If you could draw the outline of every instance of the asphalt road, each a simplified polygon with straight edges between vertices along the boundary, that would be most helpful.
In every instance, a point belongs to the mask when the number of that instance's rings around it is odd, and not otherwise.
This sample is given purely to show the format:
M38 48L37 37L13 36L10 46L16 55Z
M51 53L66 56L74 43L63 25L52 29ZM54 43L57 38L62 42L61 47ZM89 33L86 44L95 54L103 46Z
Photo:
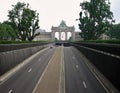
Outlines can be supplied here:
M107 93L105 89L103 87L98 81L95 77L91 72L84 62L80 56L79 52L74 48L72 47L65 47L64 50L64 55L65 71L65 89L66 93Z
M105 89L103 87L95 77L84 62L81 57L79 52L78 50L72 47L66 47L62 48L64 49L64 72L65 74L63 75L65 80L65 93L107 93ZM38 55L34 58L27 64L18 71L6 81L0 85L0 93L32 93L41 76L48 64L55 51L56 48L50 48L46 50ZM58 64L58 62L56 66L60 65ZM60 57L62 55L61 53ZM56 58L55 60L57 60ZM57 70L57 67L56 68Z
M10 78L0 85L0 93L32 93L32 92L38 81L42 73L47 65L53 54L55 50L54 48L50 48L46 50L38 55L27 64L18 71L12 76Z

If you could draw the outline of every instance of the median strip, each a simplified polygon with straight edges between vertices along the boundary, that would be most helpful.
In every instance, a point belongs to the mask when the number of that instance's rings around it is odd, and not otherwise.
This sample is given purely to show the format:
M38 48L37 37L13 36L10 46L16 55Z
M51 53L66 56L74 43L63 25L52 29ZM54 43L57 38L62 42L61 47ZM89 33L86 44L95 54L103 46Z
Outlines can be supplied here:
M48 64L41 77L38 83L33 91L33 93L60 93L61 86L62 72L61 73L62 69L62 55L63 51L62 53L63 49L62 51L62 46L60 46L56 48L56 51L51 59Z

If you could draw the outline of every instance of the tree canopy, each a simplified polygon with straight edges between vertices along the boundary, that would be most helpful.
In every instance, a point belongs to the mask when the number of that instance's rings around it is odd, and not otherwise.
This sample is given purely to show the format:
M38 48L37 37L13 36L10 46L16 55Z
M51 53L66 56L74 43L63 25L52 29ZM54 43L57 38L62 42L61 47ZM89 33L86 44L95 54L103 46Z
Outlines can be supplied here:
M13 28L9 25L4 23L0 23L0 40L11 40L15 39L16 36L14 32L13 34Z
M113 21L113 14L110 10L110 4L109 0L90 0L90 2L86 1L85 1L82 3L80 5L82 9L82 11L80 11L79 16L80 16L79 20L80 22L79 27L81 31L80 35L86 40L93 40L97 39L110 28L112 23L113 23L114 19Z
M112 25L111 29L110 29L105 33L112 39L120 39L120 23L118 24L116 24Z
M11 25L13 27L18 39L20 39L24 41L25 40L27 40L32 41L34 38L35 37L38 35L39 35L39 33L35 33L35 32L39 27L39 23L38 25L39 21L39 14L35 11L29 8L29 4L25 4L25 3L18 2L16 5L12 5L13 9L12 7L12 10L10 10L8 15L9 19L8 21Z

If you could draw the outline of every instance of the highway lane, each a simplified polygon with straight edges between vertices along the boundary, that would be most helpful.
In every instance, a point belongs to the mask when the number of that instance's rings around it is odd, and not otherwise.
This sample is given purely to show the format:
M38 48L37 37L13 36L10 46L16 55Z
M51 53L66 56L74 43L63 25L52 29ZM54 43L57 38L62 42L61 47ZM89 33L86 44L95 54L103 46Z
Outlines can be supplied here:
M32 92L38 81L40 77L48 63L52 56L55 50L55 48L52 48L48 49L38 55L27 64L22 68L18 71L6 81L2 84L0 86L0 93L32 93Z
M78 50L72 47L64 47L64 55L65 71L65 89L66 93L107 93L105 89L103 87L98 81L95 77L91 72L82 59L80 55Z

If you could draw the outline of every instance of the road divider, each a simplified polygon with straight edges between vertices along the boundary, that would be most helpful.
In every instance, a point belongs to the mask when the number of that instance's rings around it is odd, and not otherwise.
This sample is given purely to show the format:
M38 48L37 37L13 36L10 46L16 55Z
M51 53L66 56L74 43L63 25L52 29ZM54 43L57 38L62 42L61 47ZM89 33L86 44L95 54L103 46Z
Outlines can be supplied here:
M62 90L63 92L62 88L63 90L62 86L63 82L62 84L63 75L62 77L63 73L62 74L63 70L63 66L62 68L63 64L63 57L62 59L63 50L62 46L58 46L60 47L57 47L55 52L49 62L44 71L37 84L32 93L63 93Z

